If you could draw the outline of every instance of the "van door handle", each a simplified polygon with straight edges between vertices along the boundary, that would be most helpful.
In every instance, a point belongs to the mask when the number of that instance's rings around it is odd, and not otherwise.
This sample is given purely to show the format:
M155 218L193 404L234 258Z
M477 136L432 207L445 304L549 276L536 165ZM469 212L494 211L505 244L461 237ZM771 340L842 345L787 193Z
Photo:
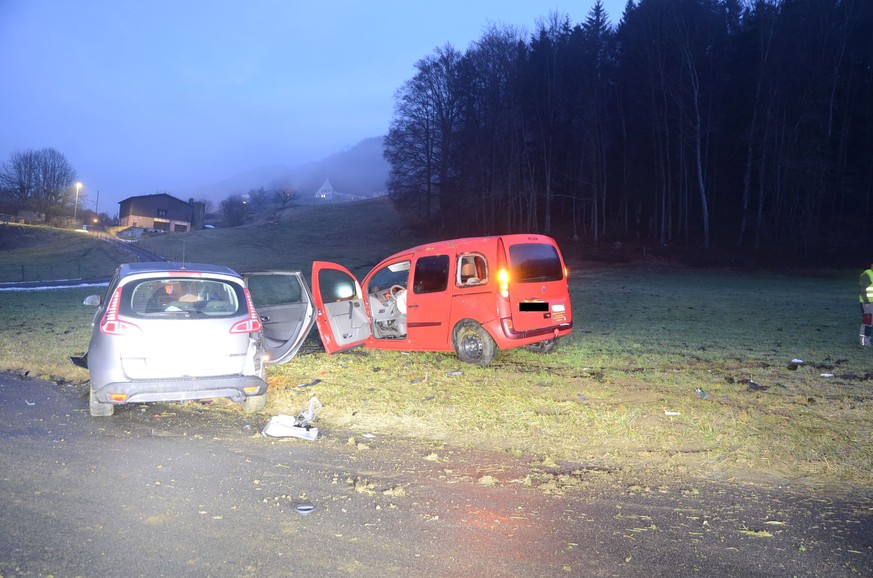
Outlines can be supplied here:
M419 307L418 305L407 305L407 309L415 309Z

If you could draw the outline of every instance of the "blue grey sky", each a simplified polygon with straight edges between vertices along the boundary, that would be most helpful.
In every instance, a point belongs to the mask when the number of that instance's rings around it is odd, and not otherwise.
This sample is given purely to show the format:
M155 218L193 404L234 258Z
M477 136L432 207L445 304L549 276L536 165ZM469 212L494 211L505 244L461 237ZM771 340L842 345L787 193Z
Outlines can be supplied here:
M100 210L114 215L119 200L129 196L164 191L184 197L185 190L215 183L258 166L280 164L292 166L320 159L350 147L363 139L386 134L392 118L395 91L414 74L414 63L447 43L464 52L490 25L511 26L531 33L551 12L566 15L573 24L584 22L595 0L445 0L425 3L406 0L319 0L306 3L293 0L0 0L0 162L7 162L12 152L53 147L65 155L84 185L83 194L93 199L100 190ZM625 1L603 0L612 23L619 21Z

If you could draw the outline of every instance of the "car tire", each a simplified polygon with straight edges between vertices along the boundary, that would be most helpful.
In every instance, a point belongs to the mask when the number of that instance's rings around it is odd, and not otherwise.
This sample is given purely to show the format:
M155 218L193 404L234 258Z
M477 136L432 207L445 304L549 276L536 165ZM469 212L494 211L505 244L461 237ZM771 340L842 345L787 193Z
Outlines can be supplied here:
M261 395L251 396L246 397L243 403L244 412L249 413L254 413L263 411L266 406L266 393Z
M90 394L89 397L89 403L90 415L93 417L108 417L114 415L114 404L99 402L93 389L89 387Z
M554 338L546 340L537 343L526 346L527 349L533 352L540 354L547 354L556 351L558 344L558 338Z
M461 361L481 366L488 365L495 356L497 348L493 339L487 331L477 322L470 320L465 320L455 326L452 336L452 343L455 351Z

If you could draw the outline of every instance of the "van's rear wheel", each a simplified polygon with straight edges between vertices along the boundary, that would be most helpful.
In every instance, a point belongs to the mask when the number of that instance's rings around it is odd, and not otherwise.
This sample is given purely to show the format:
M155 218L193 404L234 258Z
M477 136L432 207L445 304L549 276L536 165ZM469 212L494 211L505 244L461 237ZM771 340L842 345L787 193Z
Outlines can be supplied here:
M526 346L527 349L533 352L541 354L545 354L553 352L557 349L558 345L558 338L554 338L546 340Z
M457 324L453 331L452 340L453 346L460 360L465 362L483 366L491 362L495 355L497 349L494 340L481 325L470 319Z
M103 403L98 401L93 388L88 387L90 392L89 399L89 403L90 415L93 417L108 417L114 415L114 405L110 403Z

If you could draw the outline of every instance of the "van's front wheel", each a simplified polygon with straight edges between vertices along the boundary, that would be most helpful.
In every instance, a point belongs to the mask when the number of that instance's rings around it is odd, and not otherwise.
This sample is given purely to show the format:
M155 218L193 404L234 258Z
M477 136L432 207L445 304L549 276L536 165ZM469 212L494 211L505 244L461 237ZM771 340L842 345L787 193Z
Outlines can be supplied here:
M493 339L481 325L471 320L465 320L454 327L452 338L452 343L456 353L461 361L482 366L489 364L495 356L497 347Z

